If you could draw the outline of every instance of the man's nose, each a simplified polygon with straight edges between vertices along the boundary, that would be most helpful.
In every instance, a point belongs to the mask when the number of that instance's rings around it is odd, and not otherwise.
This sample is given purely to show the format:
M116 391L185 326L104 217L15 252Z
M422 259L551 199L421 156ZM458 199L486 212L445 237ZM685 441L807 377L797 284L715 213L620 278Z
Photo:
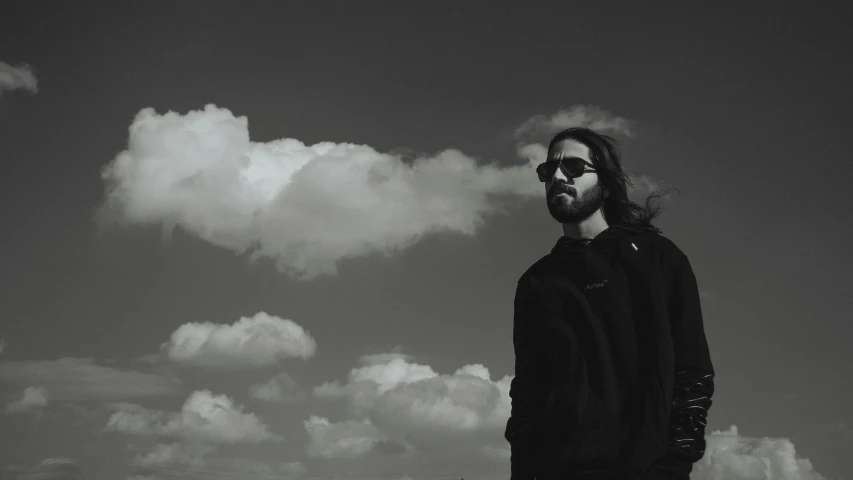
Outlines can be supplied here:
M558 182L566 183L570 183L570 178L566 176L559 166L555 170L552 176L551 180L552 184Z

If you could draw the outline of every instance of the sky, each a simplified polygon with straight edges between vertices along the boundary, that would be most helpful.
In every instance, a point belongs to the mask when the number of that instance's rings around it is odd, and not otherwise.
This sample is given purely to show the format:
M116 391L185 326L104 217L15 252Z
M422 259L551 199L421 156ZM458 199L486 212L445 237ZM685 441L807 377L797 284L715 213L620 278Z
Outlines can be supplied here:
M0 479L384 478L413 480L509 478L509 446L503 437L513 373L512 306L516 280L563 235L547 210L534 170L552 133L569 126L589 126L620 139L625 168L632 173L631 198L641 202L652 191L670 188L655 224L688 255L700 288L705 329L716 373L704 458L694 465L692 480L853 480L853 363L850 306L853 225L849 216L853 62L850 3L755 2L699 7L682 2L518 3L455 2L207 2L4 2L0 24Z

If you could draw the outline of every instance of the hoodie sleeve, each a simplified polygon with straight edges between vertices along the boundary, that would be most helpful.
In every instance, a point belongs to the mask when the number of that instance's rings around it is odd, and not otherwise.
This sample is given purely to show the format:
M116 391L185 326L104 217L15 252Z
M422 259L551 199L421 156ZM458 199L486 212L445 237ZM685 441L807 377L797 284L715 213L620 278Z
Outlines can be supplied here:
M665 456L654 463L655 478L679 480L688 480L693 464L704 456L706 444L705 435L706 417L711 405L714 388L714 371L706 339L696 278L687 257L681 253L670 275L670 295L668 307L675 354L675 374L672 409L670 420L668 448Z
M504 437L511 445L511 480L526 480L535 478L536 452L534 444L534 420L538 413L542 388L541 379L542 366L537 352L541 352L540 346L535 344L539 337L535 334L531 314L535 306L529 293L527 277L522 277L517 284L514 302L513 329L513 341L515 356L515 375L510 385L509 395L511 399L511 414L507 422Z

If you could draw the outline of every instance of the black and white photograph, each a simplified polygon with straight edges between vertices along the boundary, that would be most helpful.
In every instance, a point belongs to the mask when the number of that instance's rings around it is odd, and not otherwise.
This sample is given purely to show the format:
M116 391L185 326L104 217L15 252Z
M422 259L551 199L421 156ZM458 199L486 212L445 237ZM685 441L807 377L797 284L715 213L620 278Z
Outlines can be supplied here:
M853 2L529 1L5 0L0 12L0 480L853 480L853 214Z

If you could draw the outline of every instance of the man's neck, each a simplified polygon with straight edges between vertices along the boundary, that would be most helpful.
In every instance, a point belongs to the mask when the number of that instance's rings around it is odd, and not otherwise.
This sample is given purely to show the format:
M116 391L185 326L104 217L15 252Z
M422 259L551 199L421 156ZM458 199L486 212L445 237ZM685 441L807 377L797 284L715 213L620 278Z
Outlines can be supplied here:
M576 223L563 223L562 226L564 236L578 240L585 239L592 240L599 234L608 228L610 228L600 211L580 222Z

